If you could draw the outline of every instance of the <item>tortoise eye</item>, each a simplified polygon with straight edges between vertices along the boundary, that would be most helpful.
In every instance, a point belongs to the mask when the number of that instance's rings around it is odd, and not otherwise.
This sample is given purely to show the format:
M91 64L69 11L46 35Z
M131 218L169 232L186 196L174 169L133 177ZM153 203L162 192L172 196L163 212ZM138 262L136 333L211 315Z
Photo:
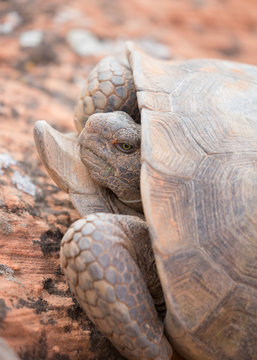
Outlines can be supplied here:
M134 146L130 144L126 143L117 143L115 144L117 148L123 152L128 153L129 153L133 152L134 148Z

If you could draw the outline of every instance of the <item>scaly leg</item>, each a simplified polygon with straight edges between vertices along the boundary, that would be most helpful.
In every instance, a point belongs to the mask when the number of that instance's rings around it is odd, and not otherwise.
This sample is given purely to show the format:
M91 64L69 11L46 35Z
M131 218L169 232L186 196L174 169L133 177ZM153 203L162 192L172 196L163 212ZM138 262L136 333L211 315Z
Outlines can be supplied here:
M123 111L127 113L138 123L140 119L140 115L138 107L136 93L132 71L130 68L125 55L121 60L111 56L106 57L101 60L90 73L88 78L80 95L76 105L74 119L77 130L80 133L84 127L87 120L93 113L104 112Z
M154 305L153 299L147 287L146 281L151 288L152 293L160 297L160 286L158 281L147 229L145 222L136 217L130 216L97 213L83 218L74 223L69 229L62 240L61 253L61 264L71 289L76 296L82 307L92 321L123 355L130 359L151 359L171 359L172 353L171 347L164 334L164 326L158 315Z

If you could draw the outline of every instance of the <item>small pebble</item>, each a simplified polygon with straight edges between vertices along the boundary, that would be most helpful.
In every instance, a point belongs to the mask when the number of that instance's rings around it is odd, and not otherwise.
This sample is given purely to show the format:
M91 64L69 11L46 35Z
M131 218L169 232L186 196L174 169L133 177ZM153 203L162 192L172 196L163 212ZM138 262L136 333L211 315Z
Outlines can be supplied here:
M24 47L36 47L40 45L42 43L43 39L43 32L39 30L29 30L31 31L26 31L21 34L19 40L21 46Z
M7 153L2 153L4 154L0 154L0 169L3 168L7 168L11 165L15 165L16 163L16 162L13 158L12 156Z
M0 25L0 34L9 34L13 32L15 28L21 24L22 23L22 19L20 15L15 11L11 11L6 15L4 20Z
M32 196L35 196L36 194L36 188L35 184L32 183L31 179L27 176L23 176L18 170L14 171L12 178L12 182L15 186L16 184L17 189L22 191Z
M92 32L82 29L71 29L68 33L66 37L67 41L75 53L76 53L80 56L88 56L103 55L107 53L108 53L111 48L111 43L113 42L104 41L100 41Z

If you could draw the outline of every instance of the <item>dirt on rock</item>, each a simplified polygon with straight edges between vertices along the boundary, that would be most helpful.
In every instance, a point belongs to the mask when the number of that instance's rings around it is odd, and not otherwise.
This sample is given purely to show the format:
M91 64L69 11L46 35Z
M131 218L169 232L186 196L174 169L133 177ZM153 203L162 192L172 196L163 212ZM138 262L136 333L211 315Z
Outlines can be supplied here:
M39 119L44 119L57 129L64 132L75 131L73 120L73 109L78 93L89 72L99 59L106 55L118 53L125 40L131 39L149 53L166 59L203 58L219 58L257 64L257 0L81 0L46 0L11 0L0 2L0 246L0 334L23 360L42 360L123 359L106 339L95 328L72 297L60 270L59 259L59 248L61 239L68 226L79 217L69 201L68 195L58 189L46 173L38 158L33 139L33 123Z

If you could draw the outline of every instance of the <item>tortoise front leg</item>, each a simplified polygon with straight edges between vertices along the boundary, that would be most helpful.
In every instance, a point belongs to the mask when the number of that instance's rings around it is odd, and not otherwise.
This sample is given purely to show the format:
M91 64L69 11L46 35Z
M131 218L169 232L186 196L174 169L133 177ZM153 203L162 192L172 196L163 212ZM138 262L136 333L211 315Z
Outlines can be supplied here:
M116 59L115 57L109 56L101 60L90 73L75 107L74 121L79 134L82 131L89 117L95 113L104 112L123 111L127 113L137 122L139 122L140 115L138 107L136 93L132 71L126 59L126 55L124 54L121 59Z
M84 217L73 224L69 229L62 240L61 253L61 264L71 289L77 298L80 304L91 320L98 328L113 344L121 353L129 359L171 359L172 350L164 334L164 326L158 315L152 298L149 292L143 275L137 263L147 262L148 266L144 267L143 272L149 271L145 275L149 280L157 299L159 291L156 271L150 264L154 264L153 256L149 242L148 232L145 222L136 217L99 213ZM149 274L153 269L155 273Z

